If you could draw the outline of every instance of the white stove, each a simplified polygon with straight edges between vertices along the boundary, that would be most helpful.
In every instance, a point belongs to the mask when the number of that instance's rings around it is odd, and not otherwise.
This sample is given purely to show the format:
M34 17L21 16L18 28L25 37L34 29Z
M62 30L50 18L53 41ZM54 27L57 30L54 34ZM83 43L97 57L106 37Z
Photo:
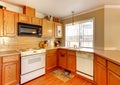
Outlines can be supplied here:
M45 74L45 54L46 50L44 49L29 49L25 50L20 50L21 54L21 82L20 83L22 84L31 80L35 78Z

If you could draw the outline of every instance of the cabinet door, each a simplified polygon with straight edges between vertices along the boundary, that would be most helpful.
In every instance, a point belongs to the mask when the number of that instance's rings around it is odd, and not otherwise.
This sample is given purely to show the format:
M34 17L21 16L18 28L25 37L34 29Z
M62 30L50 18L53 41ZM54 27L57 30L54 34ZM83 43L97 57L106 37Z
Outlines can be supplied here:
M67 55L67 69L73 72L77 71L76 70L76 56L72 55Z
M58 63L60 67L65 68L66 70L67 63L66 50L59 50L58 53L58 57L59 63Z
M31 23L31 17L27 16L24 14L19 14L19 22L27 23Z
M54 26L55 32L55 38L62 38L63 34L62 33L63 29L62 28L62 24L58 23L55 22L55 28Z
M47 20L43 20L43 27L42 31L43 29L42 36L43 37L53 37L54 33L53 26L53 22L51 22Z
M10 11L4 10L4 36L16 36L17 34L17 26L18 18L18 14Z
M95 75L94 73L96 83L99 85L106 85L107 77L107 68L99 63L96 63L95 68Z
M11 63L7 63L3 64L2 73L2 85L15 85L19 83L19 78L20 76L19 69L20 71L19 67L19 63L17 62L9 62Z
M4 10L0 9L0 36L3 36L3 11Z
M108 72L108 85L120 85L120 76L119 76L111 71L109 69Z
M33 17L32 16L31 23L36 25L40 25L40 19L35 17Z
M57 66L57 55L55 54L50 54L46 56L46 70L49 70Z
M0 57L0 85L2 85L2 59Z

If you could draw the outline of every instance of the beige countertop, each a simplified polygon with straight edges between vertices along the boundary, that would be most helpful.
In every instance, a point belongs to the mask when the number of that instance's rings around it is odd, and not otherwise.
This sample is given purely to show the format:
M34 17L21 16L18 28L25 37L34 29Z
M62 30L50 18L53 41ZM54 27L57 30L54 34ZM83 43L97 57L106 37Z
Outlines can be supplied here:
M12 50L14 51L0 51L0 57L10 56L13 55L20 54L20 52L16 51Z
M91 53L95 53L106 59L111 61L115 63L120 65L120 51L118 50L98 50L94 49L82 48L78 49L74 48L62 47L51 47L53 48L48 48L45 50L58 49L63 49L72 50L86 52ZM16 51L0 51L0 57L8 56L13 55L20 54L20 52Z
M120 51L118 50L96 50L93 52L100 56L108 60L120 65Z
M95 53L104 58L115 63L120 65L120 51L118 50L99 50L87 48L81 48L77 49L75 48L61 47L57 47L59 50L59 48L62 49L72 50L86 52L91 53Z

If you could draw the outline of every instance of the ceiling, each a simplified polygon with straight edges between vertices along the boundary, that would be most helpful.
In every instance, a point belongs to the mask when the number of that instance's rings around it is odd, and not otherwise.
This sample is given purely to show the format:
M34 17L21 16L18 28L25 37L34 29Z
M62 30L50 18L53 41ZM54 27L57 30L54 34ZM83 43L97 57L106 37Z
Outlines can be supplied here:
M55 16L60 18L64 18L72 15L72 11L74 11L75 14L81 13L81 12L92 9L93 8L94 8L107 4L118 5L120 4L120 0L2 0L4 1L14 3L20 5L26 5L34 8L39 12L49 15Z

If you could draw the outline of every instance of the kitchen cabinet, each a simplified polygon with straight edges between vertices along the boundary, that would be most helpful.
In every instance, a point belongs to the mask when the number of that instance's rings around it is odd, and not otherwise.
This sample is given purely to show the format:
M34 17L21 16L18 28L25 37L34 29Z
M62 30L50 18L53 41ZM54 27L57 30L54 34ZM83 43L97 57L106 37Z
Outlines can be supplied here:
M55 27L54 25L55 34L55 38L62 38L63 34L62 30L63 32L62 25L61 23L54 22Z
M0 36L3 36L3 11L4 10L0 9Z
M2 84L2 58L0 58L0 85Z
M50 49L52 50L47 50L46 53L46 69L47 71L56 67L57 67L57 50L55 49Z
M77 71L76 70L76 51L68 50L67 51L67 69L73 72Z
M66 56L67 50L63 49L58 49L58 63L59 67L61 67L65 69L66 69L67 65L67 54Z
M20 59L19 55L11 55L13 56L8 56L2 57L2 64L3 62L2 67L2 85L15 85L19 83L20 71L20 61L19 57Z
M120 66L111 62L108 61L108 85L120 85Z
M53 22L43 19L42 26L43 30L42 28L42 37L49 38L54 36L54 35Z
M30 24L31 22L31 17L28 16L24 14L19 14L19 22L28 23Z
M94 61L95 71L94 69L95 72L94 77L95 75L95 80L98 85L107 85L107 72L106 59L103 58L97 55L95 55L95 63Z
M17 13L6 10L4 10L4 36L16 36L17 34L17 26L18 18L18 14Z
M34 17L35 17L35 8L27 7L29 6L24 6L23 11L23 13L27 15L27 16Z
M59 64L58 62L59 67L61 67L70 71L75 72L76 70L76 51L64 49L59 49L58 52L58 60Z
M31 22L33 24L42 26L42 19L36 17L32 17Z

